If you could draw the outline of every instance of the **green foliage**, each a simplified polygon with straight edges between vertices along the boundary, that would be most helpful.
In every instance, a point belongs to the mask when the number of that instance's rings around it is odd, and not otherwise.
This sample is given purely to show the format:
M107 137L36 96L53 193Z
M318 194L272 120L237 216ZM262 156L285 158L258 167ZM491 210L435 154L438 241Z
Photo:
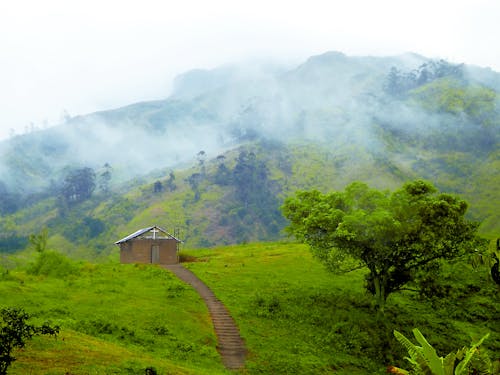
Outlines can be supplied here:
M363 269L334 277L312 256L306 245L292 243L262 243L183 252L190 262L185 265L202 279L225 304L240 328L249 352L245 373L252 374L384 374L388 363L405 368L404 349L393 336L393 329L418 326L424 332L439 332L432 342L438 353L447 353L463 345L471 337L480 337L491 331L490 339L485 341L480 352L500 353L500 333L496 315L500 307L496 297L497 289L487 273L474 271L466 262L456 262L445 266L438 281L449 289L451 293L431 299L422 299L415 293L405 292L394 294L387 302L383 317L373 313L371 298L363 288ZM19 352L10 372L14 374L38 373L51 374L71 372L75 374L98 373L112 374L143 373L145 368L153 366L160 374L172 373L215 374L224 373L216 348L216 340L206 307L195 292L164 269L153 265L87 264L79 265L79 272L67 278L37 277L12 268L0 284L3 305L22 306L39 322L50 319L61 327L60 341L42 337L33 339L28 351Z
M464 375L473 373L492 374L492 365L488 358L480 355L479 347L485 339L489 338L489 334L487 334L469 348L465 348L449 354L444 358L438 356L435 349L428 342L419 330L415 328L413 333L421 347L414 344L402 334L394 329L394 334L397 339L405 348L408 352L410 356L405 358L411 363L413 369L411 373L407 371L398 369L400 374L405 374L454 375ZM477 363L472 362L477 358Z
M262 233L258 238L263 238L270 235L277 235L283 224L282 218L279 212L279 200L274 193L272 189L272 183L269 177L270 171L264 159L257 157L254 151L248 151L243 149L239 153L229 179L222 185L231 185L233 190L231 202L223 214L225 217L224 222L230 223L230 232L234 238L239 239L235 242L244 242L249 239L248 227L253 224L256 228L255 232ZM217 169L216 176L220 178L221 168L221 163Z
M497 238L496 241L490 241L490 246L488 249L486 248L481 251L477 250L469 257L469 261L472 266L475 270L478 270L486 268L489 272L493 281L498 285L500 285L500 272L499 268L500 262L500 238Z
M110 193L110 184L112 177L112 169L113 169L109 163L105 163L99 172L98 176L98 180L97 182L102 193L106 195Z
M461 79L463 76L463 65L453 65L444 60L431 60L419 66L416 70L408 72L403 72L395 67L391 67L384 86L385 92L390 95L396 97L401 97L408 93L407 92L420 86L444 77L452 77L455 79Z
M18 202L20 198L19 194L10 191L4 183L0 179L0 214L7 214L15 212L18 208Z
M37 234L31 234L29 237L29 241L31 246L35 251L39 253L43 253L47 248L48 238L48 232L47 228L43 228L41 232Z
M35 262L28 268L28 272L34 275L47 276L59 278L64 278L71 275L76 275L79 271L79 267L65 256L55 251L45 251L38 254Z
M102 220L91 217L86 216L86 217L71 220L66 223L63 228L63 233L66 238L74 242L83 242L85 243L101 234L105 229L105 225Z
M23 309L15 308L2 308L0 311L0 375L7 375L7 370L16 359L13 355L14 348L24 348L27 340L29 340L35 335L51 335L56 336L59 332L59 327L53 327L46 323L41 326L36 326L28 323L30 316Z
M0 253L12 253L20 250L25 248L28 243L28 241L25 236L9 235L4 237L0 237Z
M499 306L496 286L481 273L477 273L461 261L445 267L443 273L446 279L440 281L450 286L451 294L433 299L422 299L415 293L405 291L393 295L387 302L384 315L374 314L371 304L371 297L362 289L364 269L333 277L312 256L306 245L291 243L265 243L223 247L206 250L192 250L185 253L195 258L186 265L201 278L226 305L239 326L251 355L247 359L246 371L250 374L264 373L283 374L385 374L388 363L404 367L404 349L393 336L393 330L403 327L419 326L425 332L440 332L433 343L437 351L447 353L460 346L472 336L481 338L488 330L491 334L481 351L500 352L500 333L496 318Z
M88 167L70 170L65 177L61 191L61 196L63 203L69 206L82 202L90 198L96 186L96 176L94 170Z
M460 198L438 192L432 184L418 180L405 184L400 190L390 193L372 189L362 183L353 183L346 187L345 191L322 194L318 191L298 192L296 197L287 199L283 206L283 213L290 221L287 231L309 245L314 255L332 271L343 272L362 267L368 267L367 288L375 297L378 306L382 309L389 294L400 289L415 279L416 272L436 263L438 259L455 259L473 250L477 225L468 221L464 217L468 204Z
M175 183L175 175L173 171L170 171L168 180L166 181L166 185L170 192L171 192L177 189L177 185Z
M38 373L63 373L70 372L76 374L94 373L117 374L133 374L144 373L146 367L154 367L158 373L190 374L223 373L223 368L216 350L216 341L206 307L195 292L164 269L152 265L86 264L80 266L70 277L34 277L18 270L12 273L14 278L0 282L0 292L2 304L21 305L39 322L50 318L60 326L62 340L54 341L41 338L33 342L33 354L19 353L17 362L13 365L12 374Z
M51 241L58 241L60 250L72 256L87 259L103 259L115 253L114 241L142 227L157 223L172 229L180 229L181 237L189 247L283 239L282 230L286 222L278 209L284 197L290 195L298 189L316 189L323 191L342 189L351 182L360 179L377 188L396 188L403 181L421 176L435 184L441 190L458 194L469 202L468 219L481 221L480 234L490 237L496 236L498 229L499 204L493 193L500 182L496 174L499 152L483 155L489 148L477 147L478 152L455 151L456 143L453 137L458 136L468 144L476 142L458 131L450 132L443 128L443 137L424 137L411 146L403 137L384 131L380 139L391 143L391 151L399 154L396 161L391 155L373 154L359 146L351 145L333 149L329 145L304 142L291 145L278 145L267 142L254 143L225 153L223 157L205 161L206 171L198 186L198 196L190 188L186 178L199 170L198 166L187 170L175 170L176 189L172 191L168 188L169 170L121 186L119 191L109 195L99 194L62 212L58 212L53 198L25 208L13 215L3 216L0 222L0 245L5 241L2 251L17 251L25 247L22 242L26 232L37 233L44 227L50 228ZM247 198L242 194L237 195L233 173L242 150L255 155L255 169L264 168L265 181L256 177L250 185L254 187ZM427 151L419 145L438 138L449 141L451 151L443 150L432 144ZM154 181L160 181L165 190L156 194L152 193ZM227 178L218 180L218 167L224 164Z
M413 97L417 99L427 110L434 112L443 112L457 115L463 113L476 123L485 126L489 126L494 124L494 120L498 114L496 111L496 103L497 95L495 91L487 87L469 85L458 80L449 78L439 80L421 87L413 92Z

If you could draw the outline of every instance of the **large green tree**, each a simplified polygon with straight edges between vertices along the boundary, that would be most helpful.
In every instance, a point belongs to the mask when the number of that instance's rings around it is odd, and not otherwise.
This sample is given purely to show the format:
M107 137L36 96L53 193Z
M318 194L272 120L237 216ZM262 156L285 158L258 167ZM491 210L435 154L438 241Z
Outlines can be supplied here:
M421 180L404 184L402 188L394 192L380 191L360 182L351 183L344 191L323 194L317 191L297 191L296 196L286 199L282 208L285 217L291 220L287 230L297 238L309 245L314 255L330 269L335 272L344 272L364 267L368 269L367 288L375 296L378 307L382 309L389 294L399 290L409 283L415 281L418 273L432 266L439 264L439 260L457 258L472 250L476 236L477 224L464 219L468 204L463 200L453 195L438 192L432 184Z

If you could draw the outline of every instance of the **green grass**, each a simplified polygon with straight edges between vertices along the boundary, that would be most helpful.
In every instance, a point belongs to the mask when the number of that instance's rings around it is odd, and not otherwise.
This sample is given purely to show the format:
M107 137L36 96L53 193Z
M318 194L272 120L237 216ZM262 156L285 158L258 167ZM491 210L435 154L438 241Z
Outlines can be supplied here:
M49 231L49 245L75 259L85 259L99 262L116 258L117 249L113 242L141 228L156 224L172 232L176 229L186 245L192 248L235 243L282 239L278 231L284 224L272 216L270 221L262 220L262 215L250 216L243 204L234 198L234 187L229 179L224 187L214 184L217 160L207 160L206 165L206 177L199 185L201 198L195 201L193 192L186 180L191 174L201 172L198 165L175 171L177 190L153 193L153 183L160 180L165 186L170 171L159 172L123 185L109 195L97 193L90 200L74 206L63 215L58 211L56 198L44 200L10 215L4 215L0 221L0 233L23 239L47 226ZM482 222L480 234L491 239L498 237L500 208L496 194L500 175L495 172L500 164L500 153L492 146L492 150L461 148L456 149L453 134L468 145L470 139L460 133L449 134L444 128L435 136L404 136L390 127L374 124L375 138L388 152L373 152L355 144L348 144L334 148L329 144L299 142L284 146L261 142L255 142L227 152L225 162L229 169L234 169L239 152L243 150L253 151L267 165L272 194L277 197L277 202L263 207L276 210L283 198L294 194L299 189L317 189L324 192L344 189L347 184L358 180L380 189L394 189L406 181L421 178L431 181L443 192L458 194L469 203L468 218ZM94 235L87 235L86 218L102 223L103 231ZM495 141L493 126L480 139ZM2 244L1 253L22 249ZM436 141L436 148L427 144L428 140Z
M163 359L98 338L66 329L61 331L57 339L38 337L28 344L26 348L17 352L17 359L9 370L9 374L63 374L70 373L75 375L92 374L143 374L148 367L152 367L162 374L200 374L204 371L172 364L169 360Z
M442 357L491 332L485 346L494 360L500 351L500 341L498 287L491 281L486 267L474 271L464 262L447 267L441 284L443 289L430 300L421 299L416 293L410 291L390 294L384 315L375 313L371 297L364 289L364 269L342 276L327 272L304 245L292 243L255 243L209 249L184 251L182 256L191 261L184 264L200 277L226 305L239 326L249 351L244 374L383 374L388 365L408 367L403 358L407 354L393 336L394 328L409 337L413 328L418 327ZM0 307L21 306L33 316L34 323L40 324L47 320L62 327L59 338L37 337L23 350L18 352L11 374L61 374L68 372L75 374L142 374L147 367L153 367L161 374L221 374L225 372L215 348L216 340L206 307L196 293L165 270L153 265L90 264L82 263L68 276L54 271L53 276L33 275L19 269L8 272L0 268Z
M24 373L29 368L32 373L45 373L45 369L52 367L77 374L92 373L103 373L104 368L108 369L104 373L142 373L138 370L151 366L164 373L205 373L207 368L213 373L225 372L216 349L216 340L207 309L197 294L167 271L156 266L111 264L101 265L84 264L79 266L79 271L63 279L54 277L34 276L18 271L5 274L0 282L1 307L12 306L22 307L33 316L33 321L41 323L48 320L62 328L59 339L41 337L34 340L27 349L20 353L12 373Z
M500 304L495 299L496 287L488 277L487 270L464 278L459 275L468 273L470 268L450 270L444 283L452 286L449 298L436 298L432 301L421 300L415 293L408 292L390 295L384 315L376 314L372 307L372 300L363 287L363 270L341 276L328 273L311 255L306 246L295 244L251 244L206 250L186 252L198 260L186 265L209 285L230 310L239 325L250 352L247 363L248 373L355 374L385 373L386 366L393 364L405 365L403 358L406 354L392 334L394 329L408 333L416 326L421 330L442 355L469 344L472 336L477 338L488 331L492 333L486 345L493 353L500 352L500 331L494 322Z

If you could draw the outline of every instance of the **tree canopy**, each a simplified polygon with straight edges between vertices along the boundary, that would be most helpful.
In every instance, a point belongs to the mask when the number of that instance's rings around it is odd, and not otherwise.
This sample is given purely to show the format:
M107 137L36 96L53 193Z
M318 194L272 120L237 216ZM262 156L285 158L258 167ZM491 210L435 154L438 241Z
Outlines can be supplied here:
M61 191L62 197L66 203L71 204L78 203L90 198L95 188L95 178L96 178L94 170L88 167L71 170L65 177Z
M314 255L333 272L344 272L364 267L368 268L367 288L376 298L377 305L382 309L389 294L399 290L416 279L417 272L431 266L435 266L440 259L454 259L472 250L478 225L465 219L467 204L464 200L452 195L440 192L429 182L417 180L404 184L402 188L393 192L380 191L360 182L355 182L347 186L344 191L323 194L318 191L300 191L293 197L286 199L282 208L285 217L290 220L287 231L309 245Z

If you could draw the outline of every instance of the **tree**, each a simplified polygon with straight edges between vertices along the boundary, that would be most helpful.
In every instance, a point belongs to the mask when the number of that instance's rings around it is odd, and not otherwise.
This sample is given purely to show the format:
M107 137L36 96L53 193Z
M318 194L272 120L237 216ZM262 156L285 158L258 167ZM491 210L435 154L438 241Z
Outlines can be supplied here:
M175 183L175 175L173 171L172 170L169 174L169 177L167 181L166 182L167 187L168 187L170 192L175 191L177 187Z
M257 158L254 152L241 151L238 157L233 171L232 180L235 187L235 191L237 199L244 204L245 208L247 208L249 204L259 202L259 200L268 195L267 185L268 183L268 170L265 164L257 159Z
M84 167L85 168L75 169L69 172L65 178L61 191L62 197L67 204L75 204L90 198L95 188L95 173L92 168Z
M104 194L108 194L110 189L109 188L110 182L112 178L112 169L113 169L109 163L105 163L102 168L102 169L99 174L99 187Z
M206 173L205 163L206 157L206 152L203 150L202 150L198 152L197 157L200 168L200 172L203 177Z
M457 197L439 192L431 183L420 180L404 184L402 188L392 193L373 189L363 183L355 182L346 187L345 191L323 194L317 191L303 191L286 200L282 208L285 217L291 221L287 231L309 245L314 255L332 271L345 272L366 267L368 271L366 288L375 296L376 304L381 311L389 295L416 281L417 273L439 265L439 260L450 260L472 252L476 239L477 223L468 222L464 217L468 203Z
M29 237L29 242L32 248L37 252L42 253L47 249L48 237L48 232L47 228L43 228L38 234L30 234Z
M221 186L225 186L230 184L231 180L231 172L227 166L225 164L225 156L223 155L219 155L215 158L218 164L217 169L215 173L214 180L215 183Z
M159 193L163 191L163 183L162 185L161 181L157 180L153 185L153 192L155 193Z
M59 332L59 326L51 327L46 323L41 326L36 326L32 325L27 322L30 317L24 310L17 308L4 308L0 310L0 375L4 375L7 374L7 369L16 358L11 354L15 348L24 348L27 340L31 339L34 335L47 334L56 336Z
M199 186L202 181L203 176L199 173L194 173L186 179L194 193L194 201L196 202L200 199L201 195L199 188Z
M19 207L20 195L10 192L5 184L0 180L0 214L6 213L7 214L15 212Z

